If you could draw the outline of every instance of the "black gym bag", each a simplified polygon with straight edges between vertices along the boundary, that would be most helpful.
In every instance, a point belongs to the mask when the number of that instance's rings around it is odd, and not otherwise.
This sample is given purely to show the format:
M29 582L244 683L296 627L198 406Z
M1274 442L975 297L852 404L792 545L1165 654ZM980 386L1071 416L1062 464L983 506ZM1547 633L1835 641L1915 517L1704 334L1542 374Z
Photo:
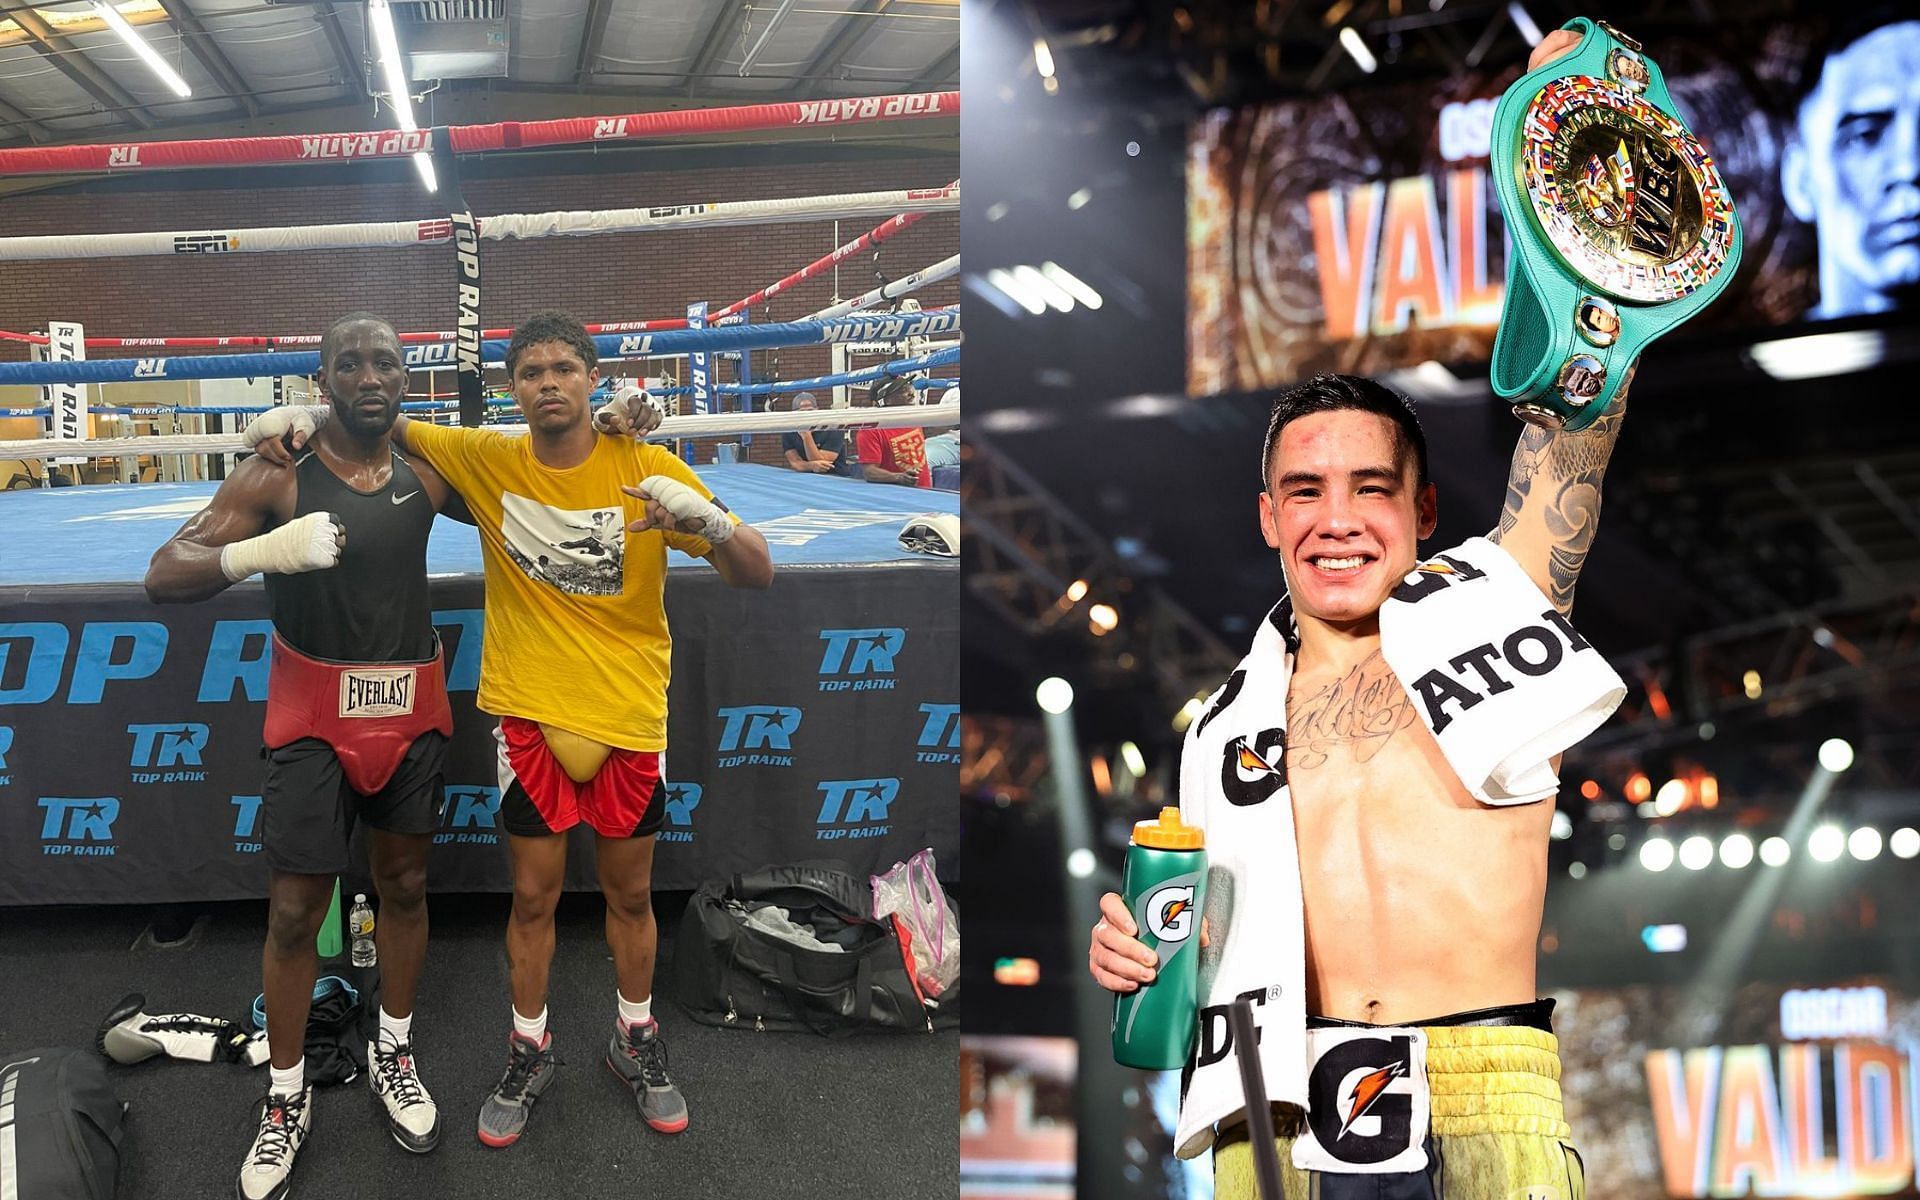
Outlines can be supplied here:
M27 1200L111 1200L116 1190L124 1107L113 1091L103 1060L93 1053L69 1048L51 1048L0 1057L0 1141L0 1194Z
M936 1001L920 996L891 923L874 920L868 881L845 870L841 864L816 862L766 868L700 886L689 903L672 951L678 998L696 1020L709 1025L842 1036L863 1030L928 1031L958 1025L958 989L954 986ZM749 922L749 914L770 905L787 910L794 924L813 928L813 945L797 942Z

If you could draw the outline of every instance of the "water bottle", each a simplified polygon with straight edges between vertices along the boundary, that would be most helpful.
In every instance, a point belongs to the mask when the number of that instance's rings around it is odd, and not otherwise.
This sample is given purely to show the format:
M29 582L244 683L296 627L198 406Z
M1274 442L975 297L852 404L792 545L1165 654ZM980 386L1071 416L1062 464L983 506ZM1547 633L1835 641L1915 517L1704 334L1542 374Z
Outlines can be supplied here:
M1186 1065L1197 1032L1199 933L1206 892L1206 860L1202 830L1182 823L1178 808L1165 807L1156 821L1137 822L1128 851L1123 892L1141 940L1158 953L1158 972L1154 981L1116 999L1112 1035L1113 1054L1119 1064L1147 1070L1174 1070Z
M376 964L377 958L374 936L375 922L374 914L365 893L357 893L348 916L348 923L351 939L351 964L357 968L371 968Z

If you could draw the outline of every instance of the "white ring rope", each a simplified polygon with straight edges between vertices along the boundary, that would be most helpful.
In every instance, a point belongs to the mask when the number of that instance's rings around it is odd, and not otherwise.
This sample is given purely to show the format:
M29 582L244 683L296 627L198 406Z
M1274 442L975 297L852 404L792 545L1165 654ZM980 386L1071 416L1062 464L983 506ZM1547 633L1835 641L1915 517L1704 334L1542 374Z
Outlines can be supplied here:
M605 210L496 215L478 219L480 238L496 240L755 225L816 220L891 216L903 213L957 211L961 199L957 182L946 187L791 198ZM419 246L453 242L453 225L447 218L427 220L183 232L76 234L0 238L0 262L13 261Z
M825 428L888 428L957 424L960 418L960 401L880 408L851 408L751 413L726 413L669 417L647 439L654 442L693 437L707 438L732 434L782 433ZM237 434L144 436L85 440L40 439L0 441L0 459L29 459L57 457L105 457L244 453L252 448ZM503 433L525 433L526 426L485 426ZM177 415L192 415L192 409L181 409Z

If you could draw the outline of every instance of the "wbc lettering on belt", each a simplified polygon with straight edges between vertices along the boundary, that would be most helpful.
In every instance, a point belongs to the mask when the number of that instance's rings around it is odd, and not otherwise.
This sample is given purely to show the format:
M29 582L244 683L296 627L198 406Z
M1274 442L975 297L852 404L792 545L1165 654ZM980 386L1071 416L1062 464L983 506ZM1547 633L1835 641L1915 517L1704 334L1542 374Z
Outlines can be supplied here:
M408 715L414 712L415 668L351 669L341 674L338 715L343 718L370 718Z

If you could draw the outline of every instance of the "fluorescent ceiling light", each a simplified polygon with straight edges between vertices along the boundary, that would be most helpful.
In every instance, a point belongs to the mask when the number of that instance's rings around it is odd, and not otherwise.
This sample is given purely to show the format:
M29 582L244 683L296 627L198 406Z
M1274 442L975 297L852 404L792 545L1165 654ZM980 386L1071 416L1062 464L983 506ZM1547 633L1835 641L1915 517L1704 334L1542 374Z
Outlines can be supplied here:
M1051 79L1055 74L1055 64L1047 43L1044 38L1036 37L1033 41L1033 56L1039 74L1044 78Z
M401 130L412 132L418 129L413 113L411 99L388 0L368 0L369 18L389 98ZM412 158L429 193L437 191L437 181L431 158L426 153L416 153Z
M191 97L191 88L133 28L108 0L96 0L94 7L99 16L174 93L183 98Z
M1872 329L1808 335L1758 343L1749 350L1754 363L1770 376L1779 380L1796 380L1850 374L1878 365L1885 355L1885 335Z
M1341 27L1338 39L1358 66L1366 73L1374 73L1377 68L1377 60L1356 31L1351 26Z
M1074 297L1031 265L1021 265L1014 268L1013 274L1031 289L1048 305L1063 313L1072 311L1075 305Z
M1002 268L993 268L986 273L987 281L1004 293L1032 315L1041 315L1047 310L1046 302L1025 280Z

